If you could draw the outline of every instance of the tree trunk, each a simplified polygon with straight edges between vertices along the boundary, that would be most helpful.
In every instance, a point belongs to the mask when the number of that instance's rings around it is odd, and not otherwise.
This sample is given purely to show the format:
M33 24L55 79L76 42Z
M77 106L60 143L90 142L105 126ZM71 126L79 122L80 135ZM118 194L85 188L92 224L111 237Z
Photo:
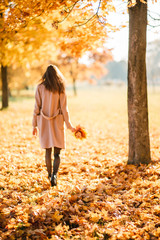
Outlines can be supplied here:
M8 97L9 99L8 88L7 73L7 66L5 66L1 65L1 71L2 87L2 109L5 108L9 107L8 106Z
M76 81L74 77L73 80L73 87L74 95L77 96L76 83Z
M128 112L129 134L129 149L128 164L147 164L151 161L150 152L150 145L148 123L148 111L147 88L146 63L146 39L147 17L147 4L141 3L140 0L137 0L137 4L133 7L129 8L129 47L128 70Z

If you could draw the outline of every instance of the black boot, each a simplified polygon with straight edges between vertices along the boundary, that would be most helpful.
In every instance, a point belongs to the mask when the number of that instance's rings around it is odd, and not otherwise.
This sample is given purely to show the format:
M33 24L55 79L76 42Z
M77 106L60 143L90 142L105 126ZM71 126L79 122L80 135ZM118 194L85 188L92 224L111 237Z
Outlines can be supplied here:
M52 174L51 179L51 186L57 186L57 175Z

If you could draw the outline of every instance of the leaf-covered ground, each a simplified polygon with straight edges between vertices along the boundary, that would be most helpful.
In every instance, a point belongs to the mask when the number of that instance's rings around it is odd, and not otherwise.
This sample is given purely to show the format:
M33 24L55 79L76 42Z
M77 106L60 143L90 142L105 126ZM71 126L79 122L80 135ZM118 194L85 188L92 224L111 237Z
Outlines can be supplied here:
M44 161L44 150L40 149L39 141L32 136L31 120L34 103L33 99L24 100L10 104L10 108L0 113L0 239L76 239L87 239L134 240L151 240L160 239L160 133L160 94L149 93L150 129L152 163L147 166L143 165L137 167L131 165L127 166L128 139L126 93L124 89L97 88L96 90L81 90L77 98L69 96L68 101L71 119L74 125L82 124L87 132L87 139L83 141L75 139L70 131L66 130L66 149L61 152L61 164L58 176L58 186L52 188L47 178L47 173Z

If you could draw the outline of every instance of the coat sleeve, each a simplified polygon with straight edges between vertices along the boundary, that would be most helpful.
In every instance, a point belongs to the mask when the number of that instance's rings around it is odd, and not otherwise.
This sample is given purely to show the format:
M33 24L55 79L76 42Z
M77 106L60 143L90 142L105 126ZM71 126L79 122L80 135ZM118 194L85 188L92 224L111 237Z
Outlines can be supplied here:
M35 93L35 104L33 113L32 126L35 127L37 126L37 115L41 114L40 113L41 105L41 100L40 91L38 87L38 85Z
M67 102L67 97L65 93L61 93L60 96L60 104L64 119L66 125L68 129L72 129L73 128L71 123L70 121L68 109Z

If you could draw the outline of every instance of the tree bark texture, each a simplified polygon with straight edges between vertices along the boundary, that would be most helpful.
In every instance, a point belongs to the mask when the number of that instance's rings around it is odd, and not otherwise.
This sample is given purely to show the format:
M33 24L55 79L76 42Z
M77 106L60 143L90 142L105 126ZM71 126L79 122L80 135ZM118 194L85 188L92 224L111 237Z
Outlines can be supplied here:
M8 97L9 99L8 88L7 73L7 66L5 66L1 65L1 71L2 87L2 109L7 108L8 106Z
M146 40L147 18L147 4L141 3L140 0L137 0L137 4L133 7L129 8L129 45L128 68L128 113L129 135L129 149L128 164L147 164L151 161L150 152L149 128L148 125L148 111L147 88L146 63Z

